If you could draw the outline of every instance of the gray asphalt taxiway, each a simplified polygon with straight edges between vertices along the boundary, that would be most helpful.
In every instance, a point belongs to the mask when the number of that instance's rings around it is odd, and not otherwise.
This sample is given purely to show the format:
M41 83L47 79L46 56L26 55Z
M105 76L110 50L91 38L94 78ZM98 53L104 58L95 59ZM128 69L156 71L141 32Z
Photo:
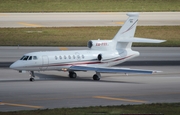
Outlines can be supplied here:
M78 76L76 79L70 79L67 72L51 71L39 72L35 72L36 77L34 82L29 82L29 73L19 73L16 71L2 65L0 69L0 111L7 111L26 110L39 109L54 108L77 107L100 106L128 104L156 103L161 102L180 102L180 91L179 89L180 85L179 80L180 82L180 64L178 64L180 61L180 51L178 47L174 48L142 48L132 48L135 50L140 51L141 55L130 62L128 66L121 64L117 66L121 67L139 69L158 70L163 72L150 75L140 74L132 74L128 75L122 74L102 74L101 81L93 81L92 76L95 72L77 72ZM0 64L5 63L12 62L18 59L25 53L36 51L59 50L62 48L54 47L0 47ZM147 66L147 63L143 63L141 67L138 62L146 62L150 60L154 62L151 66ZM75 48L69 47L66 49L87 49L80 47ZM174 60L174 66L165 62L170 62ZM163 62L163 64L159 64L159 62ZM136 62L135 65L131 63ZM159 66L152 66L157 65Z
M50 72L36 72L36 82L29 82L29 76L27 73L21 74L16 71L5 68L0 70L0 111L8 111L25 110L40 109L53 108L80 107L97 106L118 105L150 103L171 102L180 102L180 89L179 91L180 83L180 72L179 70L180 66L131 66L133 67L128 66L128 68L134 68L147 69L160 70L164 72L151 75L137 74L131 74L127 76L123 74L102 74L101 81L93 81L92 76L95 72L77 72L78 76L76 79L72 79L66 76L69 74L66 72L48 71Z

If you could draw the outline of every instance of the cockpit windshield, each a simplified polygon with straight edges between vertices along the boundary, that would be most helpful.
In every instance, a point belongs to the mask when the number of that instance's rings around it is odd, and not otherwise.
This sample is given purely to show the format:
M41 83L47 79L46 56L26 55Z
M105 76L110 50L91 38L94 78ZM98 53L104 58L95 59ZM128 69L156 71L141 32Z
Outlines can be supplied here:
M22 59L26 56L24 56L19 60L24 60Z
M22 60L37 60L38 59L37 56L29 56L25 55L21 58L19 59Z
M26 56L22 59L25 60L26 60L30 57L28 56Z
M30 56L28 60L32 60L32 56Z

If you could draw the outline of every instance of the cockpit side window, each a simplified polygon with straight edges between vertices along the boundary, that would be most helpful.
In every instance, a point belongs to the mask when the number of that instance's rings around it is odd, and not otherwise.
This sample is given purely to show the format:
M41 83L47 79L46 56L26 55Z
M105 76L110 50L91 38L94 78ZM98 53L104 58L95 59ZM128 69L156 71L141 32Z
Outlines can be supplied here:
M33 60L37 60L38 59L37 56L33 56Z
M26 60L30 57L28 56L26 56L22 59L25 60Z
M30 56L28 60L32 60L32 56Z
M24 56L19 60L24 60L22 59L26 56Z

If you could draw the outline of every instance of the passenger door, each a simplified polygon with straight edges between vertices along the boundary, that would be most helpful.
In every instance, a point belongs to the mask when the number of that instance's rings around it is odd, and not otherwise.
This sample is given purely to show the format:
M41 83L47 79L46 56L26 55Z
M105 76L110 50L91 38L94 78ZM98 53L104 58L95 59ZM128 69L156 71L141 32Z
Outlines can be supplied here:
M81 60L81 57L79 53L77 51L75 54L76 58L78 61Z
M46 70L48 68L49 62L48 56L42 56L42 66L41 70Z

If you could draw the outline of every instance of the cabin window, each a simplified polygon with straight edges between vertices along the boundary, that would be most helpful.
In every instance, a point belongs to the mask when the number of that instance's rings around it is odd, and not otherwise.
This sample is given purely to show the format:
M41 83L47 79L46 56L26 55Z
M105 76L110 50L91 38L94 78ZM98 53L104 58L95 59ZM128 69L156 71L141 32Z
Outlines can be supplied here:
M56 61L58 58L56 55L55 57Z
M33 60L37 60L37 56L33 56Z
M30 56L28 60L32 60L32 56Z
M70 54L69 56L68 56L70 60L71 58Z
M28 56L26 56L22 59L25 60L26 60L30 57Z
M82 55L83 60L84 59L84 55Z
M66 59L66 56L64 56L64 59Z
M59 56L59 59L62 59L62 56Z
M75 56L73 54L73 59L75 59Z

